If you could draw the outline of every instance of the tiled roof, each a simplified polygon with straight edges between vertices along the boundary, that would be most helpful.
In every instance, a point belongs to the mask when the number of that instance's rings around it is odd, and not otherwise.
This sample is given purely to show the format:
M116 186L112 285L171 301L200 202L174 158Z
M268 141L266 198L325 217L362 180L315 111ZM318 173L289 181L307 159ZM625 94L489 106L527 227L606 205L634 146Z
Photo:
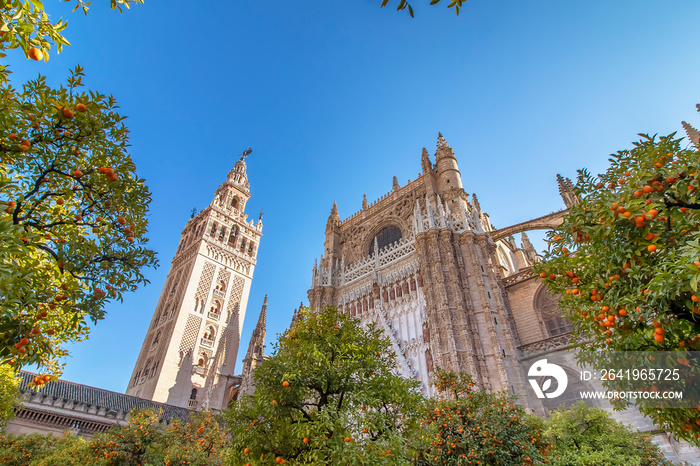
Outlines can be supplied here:
M89 406L93 406L99 409L103 408L107 411L123 412L128 415L133 408L154 408L162 411L161 420L169 421L174 418L186 419L192 413L188 409L144 399L124 394L61 380L46 383L40 390L36 390L32 381L37 374L21 371L21 378L20 391L24 393L40 394L44 396L50 396L55 399L72 400L74 404L83 403Z

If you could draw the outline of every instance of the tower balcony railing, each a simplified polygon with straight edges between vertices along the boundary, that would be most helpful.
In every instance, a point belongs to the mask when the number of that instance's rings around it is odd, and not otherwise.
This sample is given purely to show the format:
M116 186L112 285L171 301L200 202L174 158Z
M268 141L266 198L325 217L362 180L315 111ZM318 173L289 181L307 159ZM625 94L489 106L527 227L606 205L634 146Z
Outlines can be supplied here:
M197 401L192 399L188 400L188 407L193 409L196 408L197 404Z
M202 338L201 341L201 346L209 348L212 348L214 345L214 340L213 340L206 338Z
M223 299L225 298L225 292L217 289L216 288L213 292L213 295L216 297Z
M200 375L204 375L205 373L205 367L197 365L193 365L192 372Z
M208 318L213 320L217 320L218 321L220 317L220 314L218 313L209 311L208 314Z

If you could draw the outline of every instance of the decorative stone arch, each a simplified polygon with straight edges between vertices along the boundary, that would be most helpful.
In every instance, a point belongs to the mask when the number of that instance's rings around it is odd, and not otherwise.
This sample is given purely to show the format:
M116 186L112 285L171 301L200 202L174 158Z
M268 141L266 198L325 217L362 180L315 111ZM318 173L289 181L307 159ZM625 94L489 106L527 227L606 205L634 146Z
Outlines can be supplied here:
M534 230L539 230L543 229L548 230L560 225L563 221L563 217L567 212L567 210L562 210L541 217L517 224L499 229L491 232L492 240L495 242L518 233Z
M225 293L227 288L227 285L226 280L225 280L222 278L217 281L216 288L217 289L222 292Z
M217 331L216 327L212 324L208 324L205 328L205 332L203 337L210 340L215 340Z
M533 306L539 318L545 333L549 338L568 333L572 331L572 325L569 319L565 317L560 309L558 304L560 297L551 295L546 286L542 283L535 293L533 301Z
M212 302L210 309L210 312L220 315L221 313L222 307L223 305L221 300L219 299L214 299Z
M368 255L373 255L374 239L379 233L388 228L393 226L399 229L401 233L400 239L406 238L411 230L410 227L406 223L406 221L396 216L390 216L382 219L379 223L369 230L363 244L363 254ZM383 247L381 244L380 249Z
M516 273L517 268L513 259L510 249L504 246L500 241L496 243L497 256L499 263L498 265L505 269L505 276Z

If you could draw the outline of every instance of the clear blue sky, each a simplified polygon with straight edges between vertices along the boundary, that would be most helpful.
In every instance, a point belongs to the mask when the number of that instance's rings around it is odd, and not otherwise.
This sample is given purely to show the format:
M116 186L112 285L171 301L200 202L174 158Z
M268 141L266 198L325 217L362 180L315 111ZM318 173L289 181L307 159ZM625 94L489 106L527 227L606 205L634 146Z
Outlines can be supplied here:
M264 229L238 357L242 360L265 293L269 295L267 348L288 325L294 308L306 297L314 258L322 253L325 223L334 199L343 219L360 209L363 193L370 202L389 191L394 174L402 185L419 173L422 146L434 152L438 130L456 152L466 191L475 194L498 228L563 208L554 176L558 173L574 178L577 169L588 166L595 174L604 170L610 153L630 146L640 132L665 134L680 130L681 119L700 125L694 105L700 101L700 66L697 27L700 9L698 0L596 0L584 2L553 0L469 0L458 18L443 5L428 7L428 0L413 0L416 18L379 6L381 0L337 2L325 0L279 1L245 0L215 2L149 1L120 15L109 10L107 0L96 0L87 17L51 0L45 2L53 18L68 19L67 37L73 44L46 64L27 61L12 51L7 58L15 86L42 72L55 84L62 82L76 63L85 67L87 88L114 95L129 119L133 158L154 195L149 218L151 247L159 253L161 268L146 272L152 284L107 307L107 317L94 328L88 341L71 346L64 379L117 391L125 390L182 231L193 207L204 208L240 153L250 145L254 151L247 161L252 198L248 206L249 216L265 210Z

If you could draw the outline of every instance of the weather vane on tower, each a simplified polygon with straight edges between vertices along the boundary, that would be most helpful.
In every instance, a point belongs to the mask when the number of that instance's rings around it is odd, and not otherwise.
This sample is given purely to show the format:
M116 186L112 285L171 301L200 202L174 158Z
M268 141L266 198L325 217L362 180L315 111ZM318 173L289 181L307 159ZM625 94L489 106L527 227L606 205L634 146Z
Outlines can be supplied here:
M240 153L240 160L243 160L252 153L252 150L249 146L249 148L245 150L241 155Z

